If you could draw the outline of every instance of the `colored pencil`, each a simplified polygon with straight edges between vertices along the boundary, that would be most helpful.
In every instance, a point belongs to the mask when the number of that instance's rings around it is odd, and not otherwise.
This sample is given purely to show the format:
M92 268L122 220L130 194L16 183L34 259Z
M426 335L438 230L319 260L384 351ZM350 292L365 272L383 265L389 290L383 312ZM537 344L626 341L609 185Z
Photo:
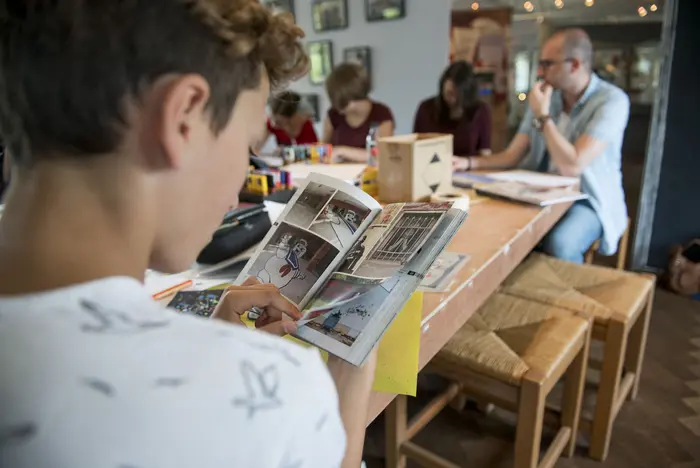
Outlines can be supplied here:
M170 296L192 285L193 281L190 279L159 292L153 295L153 300L160 300Z

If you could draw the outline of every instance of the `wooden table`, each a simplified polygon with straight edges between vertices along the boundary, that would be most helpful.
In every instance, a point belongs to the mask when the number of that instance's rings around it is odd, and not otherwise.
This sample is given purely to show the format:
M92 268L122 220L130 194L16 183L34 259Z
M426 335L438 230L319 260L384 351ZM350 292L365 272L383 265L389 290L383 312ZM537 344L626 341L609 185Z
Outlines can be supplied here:
M418 369L423 369L452 336L486 300L564 214L571 204L562 204L541 208L490 199L472 206L467 219L450 244L447 250L471 255L469 262L457 275L450 290L444 294L428 293L424 294L422 330ZM396 395L374 392L371 396L368 425L394 400ZM406 418L405 409L392 404L387 413L387 430L400 431L405 428Z

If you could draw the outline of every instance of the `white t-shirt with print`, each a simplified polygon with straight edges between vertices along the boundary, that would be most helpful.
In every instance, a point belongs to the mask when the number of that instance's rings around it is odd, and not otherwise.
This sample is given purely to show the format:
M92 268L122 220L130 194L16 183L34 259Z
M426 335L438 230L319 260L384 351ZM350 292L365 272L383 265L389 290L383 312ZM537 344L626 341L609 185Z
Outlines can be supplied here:
M110 278L44 293L0 299L0 467L23 468L246 468L339 467L345 450L345 438L334 384L317 351L303 348L279 338L221 322L182 315L154 303L141 283L129 278Z

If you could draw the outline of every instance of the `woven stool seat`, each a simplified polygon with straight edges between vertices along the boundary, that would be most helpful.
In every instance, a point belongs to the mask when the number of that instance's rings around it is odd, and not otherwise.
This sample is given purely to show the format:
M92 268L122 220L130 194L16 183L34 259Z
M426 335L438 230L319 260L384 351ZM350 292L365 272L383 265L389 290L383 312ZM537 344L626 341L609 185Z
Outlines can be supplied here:
M580 346L581 337L587 333L587 319L572 315L570 311L551 306L544 306L539 302L508 295L496 292L487 301L452 338L433 360L443 369L454 368L454 373L458 375L460 368L466 368L511 385L518 385L525 374L538 376L538 380L547 380L561 363L563 356L569 355L573 346Z
M619 320L626 321L631 319L640 309L647 299L654 285L654 280L640 275L604 267L575 264L533 252L508 278L500 290L507 294L539 302L586 315L594 318L596 322L605 322L614 314Z

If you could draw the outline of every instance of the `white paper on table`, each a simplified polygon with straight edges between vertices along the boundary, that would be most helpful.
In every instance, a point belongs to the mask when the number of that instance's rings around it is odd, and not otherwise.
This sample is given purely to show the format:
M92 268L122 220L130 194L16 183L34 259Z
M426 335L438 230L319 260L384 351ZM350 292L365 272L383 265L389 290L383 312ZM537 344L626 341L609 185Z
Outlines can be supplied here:
M551 174L545 174L531 171L519 170L491 173L487 174L487 176L500 181L505 181L518 182L532 186L557 188L558 187L569 187L579 182L579 179L574 177L567 177Z
M185 272L176 274L165 274L157 272L153 270L147 270L145 274L144 284L150 295L155 295L166 290L193 278L196 275L189 270Z
M312 173L317 173L339 179L351 184L356 180L366 167L366 164L316 164L296 163L284 167L283 169L291 173L293 185L297 186Z
M263 201L264 205L268 214L271 224L274 224L276 220L280 217L286 206L286 204L276 202L268 201Z

